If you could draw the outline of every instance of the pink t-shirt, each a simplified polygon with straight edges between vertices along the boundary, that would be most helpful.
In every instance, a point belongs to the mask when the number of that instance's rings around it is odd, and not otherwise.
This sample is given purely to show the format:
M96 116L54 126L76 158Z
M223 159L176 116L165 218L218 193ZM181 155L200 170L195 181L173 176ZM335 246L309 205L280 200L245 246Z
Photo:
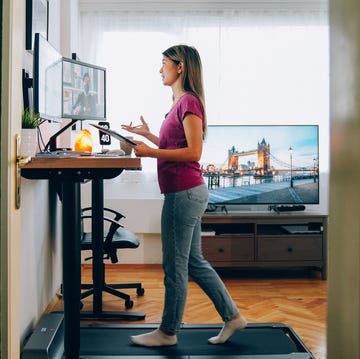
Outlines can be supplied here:
M160 129L159 138L159 149L170 149L183 148L187 146L186 138L183 126L183 120L187 114L193 114L197 116L204 122L204 113L202 105L198 98L192 94L188 93L183 95L165 117ZM158 159L158 180L161 193L168 193L181 191L195 187L204 183L200 166L198 162L183 162L167 161Z

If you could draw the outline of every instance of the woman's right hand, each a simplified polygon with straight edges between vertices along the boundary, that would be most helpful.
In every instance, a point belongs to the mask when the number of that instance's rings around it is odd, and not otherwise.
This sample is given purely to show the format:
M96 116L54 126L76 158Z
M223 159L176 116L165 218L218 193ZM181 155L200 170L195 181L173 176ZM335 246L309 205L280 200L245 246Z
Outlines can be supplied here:
M121 128L129 132L144 136L148 135L150 132L149 128L143 117L144 116L140 116L141 125L139 125L133 126L131 121L129 125L124 125L126 124L121 125Z

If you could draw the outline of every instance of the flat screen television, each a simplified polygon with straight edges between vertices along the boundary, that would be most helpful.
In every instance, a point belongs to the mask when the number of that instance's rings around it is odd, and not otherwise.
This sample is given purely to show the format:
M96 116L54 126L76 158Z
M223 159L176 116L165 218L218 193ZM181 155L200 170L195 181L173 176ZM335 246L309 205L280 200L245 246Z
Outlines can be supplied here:
M202 157L200 162L204 177L209 189L209 206L248 205L292 205L319 204L319 130L318 125L218 125L208 127L208 132L204 143Z
M106 69L95 65L82 62L73 59L63 58L62 93L62 117L80 120L91 120L106 121Z
M62 112L61 92L62 78L62 55L40 34L36 32L34 40L33 85L33 103L34 111L39 114L42 119L54 121L60 121Z

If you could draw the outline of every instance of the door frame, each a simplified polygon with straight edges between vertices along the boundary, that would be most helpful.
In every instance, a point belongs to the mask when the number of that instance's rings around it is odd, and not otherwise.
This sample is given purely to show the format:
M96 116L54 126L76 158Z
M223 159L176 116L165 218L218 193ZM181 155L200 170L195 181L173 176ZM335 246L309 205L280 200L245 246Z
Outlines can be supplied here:
M1 90L0 107L1 111L0 128L0 166L1 170L0 181L0 214L1 218L0 235L0 330L0 356L6 358L20 358L20 289L19 285L20 281L20 234L21 210L16 209L15 203L16 153L15 136L20 133L21 128L22 96L22 90L21 73L25 42L24 36L25 26L25 2L21 0L1 0Z

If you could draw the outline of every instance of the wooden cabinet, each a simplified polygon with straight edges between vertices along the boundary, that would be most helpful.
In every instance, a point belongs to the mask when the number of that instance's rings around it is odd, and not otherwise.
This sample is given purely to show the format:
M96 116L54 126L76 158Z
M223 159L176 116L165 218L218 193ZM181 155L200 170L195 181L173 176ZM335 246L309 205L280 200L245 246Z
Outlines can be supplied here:
M247 261L254 261L254 240L253 236L243 235L221 235L216 238L216 241L214 241L214 236L203 236L202 239L203 253L206 253L206 258L210 261L222 263L225 265L230 262Z
M327 216L302 213L276 214L263 212L255 214L248 213L242 214L205 214L202 219L202 236L203 254L215 268L237 268L241 267L256 268L283 268L306 267L319 269L322 274L322 279L326 279L326 250Z

